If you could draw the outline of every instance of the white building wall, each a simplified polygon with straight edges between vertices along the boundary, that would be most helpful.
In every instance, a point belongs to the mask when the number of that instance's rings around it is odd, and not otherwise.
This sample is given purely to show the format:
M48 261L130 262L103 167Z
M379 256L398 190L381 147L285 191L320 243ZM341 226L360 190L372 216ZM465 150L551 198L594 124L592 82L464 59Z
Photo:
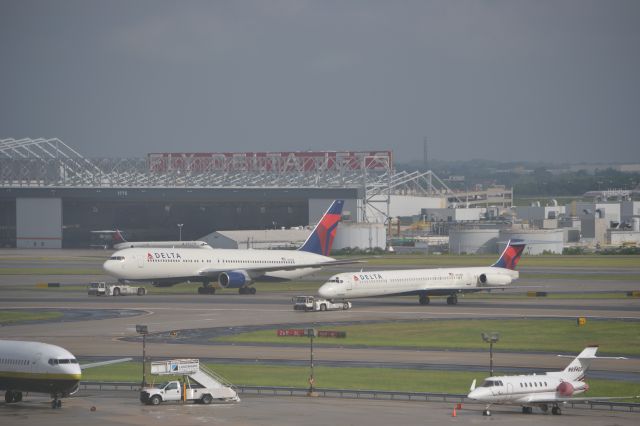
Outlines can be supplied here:
M630 243L638 245L640 244L640 232L628 230L620 231L622 230L611 230L611 229L607 231L607 244L614 246L620 246L626 243Z
M390 214L391 217L420 215L422 209L446 208L446 198L440 197L421 197L415 196L391 195Z
M16 226L17 248L62 248L62 202L60 198L18 198L16 201Z
M547 252L561 254L564 247L564 233L562 229L552 230L537 230L515 229L500 230L499 245L499 250L503 250L508 240L518 239L523 240L526 244L525 253L533 255L541 254Z
M445 208L441 209L425 209L423 210L426 221L478 221L483 218L486 211L486 208Z
M449 235L449 252L452 254L476 254L497 253L497 244L499 233L499 229L471 229L465 230L451 229Z
M373 249L376 248L385 249L387 240L386 235L386 227L380 223L348 223L344 222L339 225L333 245L332 251L347 248Z

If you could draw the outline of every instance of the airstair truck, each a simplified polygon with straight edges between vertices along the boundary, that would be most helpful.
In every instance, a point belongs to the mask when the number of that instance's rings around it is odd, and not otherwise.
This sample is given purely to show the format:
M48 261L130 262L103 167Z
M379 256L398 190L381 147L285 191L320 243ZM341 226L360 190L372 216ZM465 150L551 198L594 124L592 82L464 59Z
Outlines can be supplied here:
M163 402L170 401L209 404L214 401L223 402L239 402L240 400L232 384L202 365L198 359L176 359L164 361L156 361L151 363L151 375L163 375L182 376L183 380L175 380L163 383L157 386L146 387L141 390L140 395L141 402L150 405L157 405Z

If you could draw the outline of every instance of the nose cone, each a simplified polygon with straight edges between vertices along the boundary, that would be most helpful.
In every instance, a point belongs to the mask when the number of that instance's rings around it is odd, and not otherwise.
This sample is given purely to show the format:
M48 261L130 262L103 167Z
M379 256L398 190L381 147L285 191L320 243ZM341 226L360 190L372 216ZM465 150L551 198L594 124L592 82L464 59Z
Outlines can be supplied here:
M117 261L107 259L103 264L103 269L105 273L112 276L116 276L115 271L115 264Z
M481 388L477 388L473 390L466 396L470 399L482 401L483 399L486 394L485 389Z
M322 298L326 298L329 299L335 296L335 292L334 285L331 283L325 283L319 288L318 293Z

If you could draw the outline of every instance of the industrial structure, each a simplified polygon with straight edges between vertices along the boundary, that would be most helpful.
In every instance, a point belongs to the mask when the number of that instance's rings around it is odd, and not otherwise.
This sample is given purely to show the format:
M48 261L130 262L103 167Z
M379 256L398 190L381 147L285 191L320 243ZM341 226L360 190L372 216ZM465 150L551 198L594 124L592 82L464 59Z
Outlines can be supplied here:
M424 207L488 203L490 195L453 193L433 172L395 172L391 151L352 151L213 153L151 153L145 158L111 158L89 159L59 139L0 139L0 246L16 247L85 247L92 244L92 231L119 228L127 231L129 240L175 240L180 228L183 239L195 239L218 230L259 229L276 229L306 226L321 213L331 199L342 198L351 206L350 220L355 223L386 223L390 217L410 214ZM506 191L502 198L505 204L511 205L512 192Z
M423 252L448 250L452 253L494 253L510 238L527 238L527 254L560 253L568 246L640 245L640 202L632 200L640 191L602 191L585 193L586 202L577 201L563 207L552 199L545 205L513 206L513 190L500 186L455 192L431 171L396 171L391 151L338 151L151 153L145 158L86 158L60 139L0 139L0 247L23 247L38 248L107 246L97 231L121 229L129 241L192 239L205 240L214 246L234 248L293 248L299 245L333 199L345 199L343 221L334 243L334 249L348 248L372 249L390 246Z

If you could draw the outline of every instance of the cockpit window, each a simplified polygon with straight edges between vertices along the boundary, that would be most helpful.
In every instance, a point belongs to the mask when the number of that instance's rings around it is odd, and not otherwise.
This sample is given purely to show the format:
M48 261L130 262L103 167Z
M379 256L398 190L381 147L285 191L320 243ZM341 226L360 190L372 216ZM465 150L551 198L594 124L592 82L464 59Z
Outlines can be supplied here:
M123 256L112 256L107 260L123 260L126 258Z
M489 380L485 380L482 384L481 387L489 387L498 386L502 386L502 382L500 381Z
M327 281L329 282L334 283L341 283L345 282L343 280L336 277L337 278L331 278Z
M72 358L73 359L49 359L48 362L51 365L70 364L78 364L78 362L77 360Z

